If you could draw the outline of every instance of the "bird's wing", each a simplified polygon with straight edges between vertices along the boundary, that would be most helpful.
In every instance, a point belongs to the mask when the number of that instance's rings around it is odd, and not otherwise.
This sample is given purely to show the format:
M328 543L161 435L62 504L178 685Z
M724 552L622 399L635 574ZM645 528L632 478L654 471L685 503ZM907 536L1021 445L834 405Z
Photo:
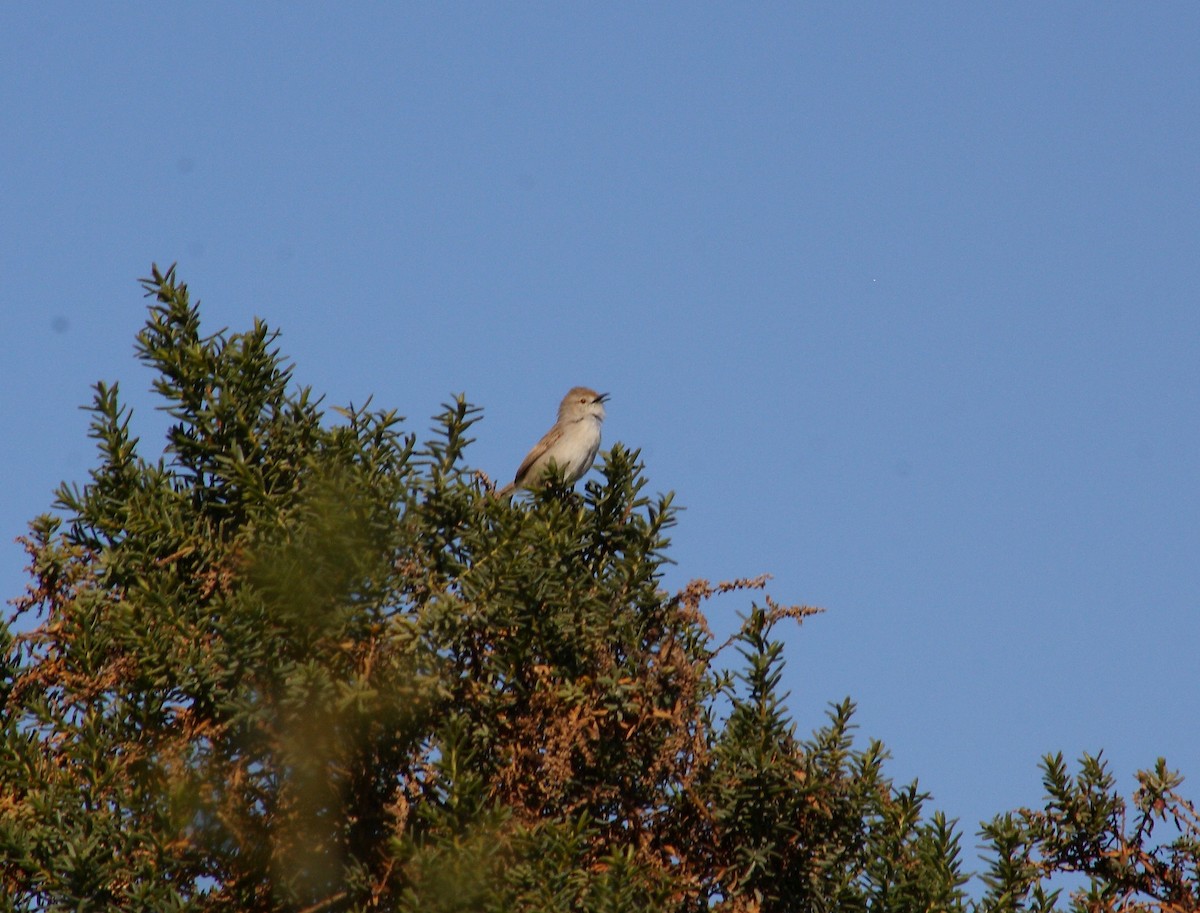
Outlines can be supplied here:
M551 447L562 437L563 431L561 426L556 425L549 430L529 452L520 465L515 475L514 485L523 485L526 476Z

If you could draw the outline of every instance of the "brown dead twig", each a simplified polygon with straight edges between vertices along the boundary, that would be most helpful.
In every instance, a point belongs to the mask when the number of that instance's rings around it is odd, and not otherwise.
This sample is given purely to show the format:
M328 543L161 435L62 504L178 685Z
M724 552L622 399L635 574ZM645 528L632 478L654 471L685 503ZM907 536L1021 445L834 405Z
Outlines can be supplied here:
M749 590L764 590L771 577L770 573L751 578L739 578L714 585L704 579L694 579L673 597L673 601L685 612L689 620L698 625L711 640L712 633L700 609L701 604L712 597L728 593ZM764 595L768 613L768 621L771 625L787 617L801 624L804 618L824 612L823 608L805 605L786 605L778 603L768 595ZM738 639L739 632L732 635L714 650L709 653L709 662Z

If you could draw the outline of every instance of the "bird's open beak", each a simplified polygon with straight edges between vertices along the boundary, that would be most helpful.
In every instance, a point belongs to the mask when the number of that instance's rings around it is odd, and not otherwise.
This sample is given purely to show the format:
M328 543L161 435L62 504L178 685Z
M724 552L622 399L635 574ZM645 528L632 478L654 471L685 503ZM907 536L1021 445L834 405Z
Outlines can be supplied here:
M594 402L603 404L609 399L610 395L609 393L602 393L597 395Z

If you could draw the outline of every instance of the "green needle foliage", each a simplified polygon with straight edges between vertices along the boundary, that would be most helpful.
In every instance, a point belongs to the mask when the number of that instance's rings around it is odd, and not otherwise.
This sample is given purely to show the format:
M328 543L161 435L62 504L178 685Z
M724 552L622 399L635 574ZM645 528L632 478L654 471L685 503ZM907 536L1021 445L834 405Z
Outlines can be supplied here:
M1047 766L1048 809L1000 817L985 832L994 857L983 901L968 902L953 824L924 810L925 794L887 779L882 745L855 748L848 700L808 740L797 736L780 689L782 650L773 628L816 610L752 601L731 643L714 648L700 607L714 593L762 590L764 579L692 584L674 595L659 587L675 516L670 496L648 497L638 453L616 444L580 494L551 485L525 502L502 501L464 459L479 412L460 397L446 405L423 442L391 411L349 407L327 414L310 390L296 384L267 327L205 336L185 285L156 269L144 285L153 302L136 347L172 420L162 455L146 460L114 386L96 385L91 428L100 456L87 485L60 489L54 514L35 519L27 540L31 581L9 626L0 626L0 904L7 910L370 911L923 911L1052 909L1044 880L1064 870L1092 877L1074 909L1197 909L1196 820L1164 766L1143 778L1133 828L1101 765L1089 761L1073 781L1058 760ZM1173 841L1151 845L1155 824L1174 821Z

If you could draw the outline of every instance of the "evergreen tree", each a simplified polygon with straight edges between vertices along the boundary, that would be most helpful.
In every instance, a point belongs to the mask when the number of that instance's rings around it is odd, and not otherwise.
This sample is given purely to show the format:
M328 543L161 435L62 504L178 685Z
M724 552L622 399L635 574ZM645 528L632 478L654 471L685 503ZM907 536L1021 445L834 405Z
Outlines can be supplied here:
M136 346L173 421L162 456L145 459L114 385L97 384L91 412L99 459L87 485L61 487L54 514L37 518L27 539L31 584L16 606L28 632L0 627L0 846L2 903L10 910L442 911L967 910L958 835L914 784L897 788L885 775L883 746L854 747L849 700L808 740L797 736L779 687L782 655L773 627L816 610L752 602L730 649L714 647L700 607L715 592L762 590L764 579L693 585L672 596L659 586L675 514L670 496L648 497L638 453L616 444L581 494L552 486L510 506L464 460L479 413L461 397L446 405L422 443L392 411L348 407L328 416L310 389L296 385L268 327L204 336L186 286L156 269L144 285L153 302ZM1058 871L1081 870L1094 879L1075 909L1197 909L1197 819L1163 765L1143 778L1133 830L1101 764L1089 760L1073 782L1059 760L1047 764L1048 809L999 817L986 830L995 857L980 910L1050 910L1045 880ZM1151 847L1155 823L1175 821L1175 840Z

